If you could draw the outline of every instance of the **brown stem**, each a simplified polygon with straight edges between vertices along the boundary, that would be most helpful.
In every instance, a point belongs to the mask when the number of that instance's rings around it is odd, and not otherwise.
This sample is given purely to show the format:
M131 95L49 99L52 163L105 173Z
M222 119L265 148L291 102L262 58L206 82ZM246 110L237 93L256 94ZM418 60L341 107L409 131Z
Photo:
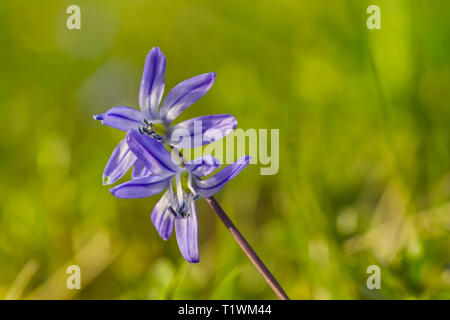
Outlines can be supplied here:
M261 274L265 280L280 300L289 300L289 298L284 291L280 285L259 257L239 231L224 211L215 198L212 196L205 199L211 207L215 212L224 224L228 230L235 239L239 245Z

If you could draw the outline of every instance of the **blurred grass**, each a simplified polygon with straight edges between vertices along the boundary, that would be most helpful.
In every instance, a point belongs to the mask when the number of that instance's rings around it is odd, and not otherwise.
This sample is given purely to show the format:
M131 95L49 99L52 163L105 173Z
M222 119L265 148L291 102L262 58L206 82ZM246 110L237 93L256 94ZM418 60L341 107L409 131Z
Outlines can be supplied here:
M206 1L77 1L82 13L82 30L70 31L65 28L66 8L72 1L50 0L44 4L21 0L0 2L0 59L0 118L2 122L0 140L0 297L157 299L162 298L186 299L231 298L269 299L275 297L203 200L198 202L201 263L192 266L182 262L174 236L167 243L159 239L150 221L150 212L159 197L140 200L116 200L101 183L101 173L112 150L123 134L93 121L92 115L118 105L137 107L138 89L145 56L153 46L159 46L167 57L166 89L191 76L216 70L217 80L209 93L183 114L182 119L213 113L232 113L242 128L280 128L280 171L274 176L259 176L259 165L251 165L216 197L293 299L450 298L450 129L450 64L450 10L449 1L312 1L229 1L225 3ZM63 270L78 257L83 251L87 279L80 292L66 292ZM375 292L366 289L366 267L373 263L381 266L382 290ZM369 31L365 25L367 5L378 4L381 8L382 30Z

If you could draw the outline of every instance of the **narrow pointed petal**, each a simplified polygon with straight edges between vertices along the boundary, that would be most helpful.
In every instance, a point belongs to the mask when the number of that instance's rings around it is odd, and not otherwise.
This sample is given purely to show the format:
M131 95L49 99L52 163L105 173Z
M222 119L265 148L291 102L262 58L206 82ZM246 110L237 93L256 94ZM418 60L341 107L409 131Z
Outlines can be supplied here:
M105 113L94 116L94 119L99 120L105 125L115 128L120 130L127 131L131 129L137 129L141 124L144 118L143 113L133 108L120 106L112 108Z
M180 123L172 127L168 133L168 143L173 146L179 149L188 148L193 148L201 146L223 138L234 130L238 124L236 120L232 115L228 115L212 115L193 118Z
M160 117L167 123L172 122L182 111L196 102L207 93L213 84L215 77L215 73L208 73L206 74L202 74L189 79L182 82L176 86L168 93L163 102L160 111Z
M175 218L174 215L169 212L168 208L170 201L169 201L171 196L169 191L166 191L162 197L155 206L153 210L151 215L151 219L160 236L167 241L170 237L172 233Z
M119 185L109 190L111 193L118 198L143 198L152 196L161 192L169 186L171 177L163 177L155 175L151 175L149 176L129 181Z
M191 202L190 215L185 218L177 217L175 220L175 229L179 248L182 255L188 262L193 263L199 263L198 234L198 228L196 210L194 201Z
M226 167L210 178L203 180L196 178L194 181L196 191L200 193L201 196L205 198L213 195L223 187L227 182L231 180L245 168L249 164L250 156L244 156L236 161L236 162Z
M137 159L133 167L132 172L132 179L135 179L144 177L149 175L150 173L151 175L151 171L147 169L143 163L139 160Z
M210 155L206 155L199 158L193 160L185 164L185 168L195 176L199 177L203 177L208 175L210 174L216 169L220 166L220 164L219 160L214 157Z
M113 184L125 174L130 168L136 160L136 156L131 151L128 147L128 145L124 139L119 143L113 151L110 157L104 170L103 177L103 184L106 185Z
M153 119L158 118L158 109L163 95L165 84L165 76L166 60L164 55L157 46L149 52L146 58L143 75L140 88L139 97L139 101L140 107L147 119Z
M182 170L179 164L172 157L171 153L165 148L163 144L152 138L142 134L135 130L130 130L127 134L126 140L130 149L143 164L144 166L154 174L164 176L172 175Z

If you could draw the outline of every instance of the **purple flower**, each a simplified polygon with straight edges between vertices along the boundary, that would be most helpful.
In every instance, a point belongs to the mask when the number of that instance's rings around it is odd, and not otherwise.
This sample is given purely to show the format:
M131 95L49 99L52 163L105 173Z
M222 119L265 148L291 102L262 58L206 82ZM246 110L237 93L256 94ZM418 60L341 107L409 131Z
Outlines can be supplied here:
M139 95L140 111L133 108L121 106L112 108L105 113L93 116L97 120L101 120L103 124L124 131L134 129L153 138L157 141L179 147L197 147L211 142L202 138L207 130L216 130L215 138L223 137L236 127L237 122L232 115L213 115L191 119L172 126L172 122L185 109L200 99L211 87L215 78L215 73L202 74L181 82L168 93L160 107L165 85L164 81L166 62L165 57L159 48L155 47L149 53L146 59ZM112 184L122 177L134 163L132 178L142 177L150 173L140 160L131 152L125 140L122 140L113 151L103 173L103 185ZM172 133L178 129L189 132L191 144L183 144L177 140L172 140ZM198 131L193 124L196 120L202 124L202 130Z
M249 156L245 156L220 171L213 176L205 179L201 179L210 174L221 165L219 161L210 155L182 164L178 163L167 149L158 141L140 133L136 129L132 129L127 133L126 140L131 151L152 174L132 180L114 187L110 190L113 195L119 198L140 198L149 197L166 190L161 198L152 211L151 219L159 234L164 240L168 240L171 235L174 226L181 254L186 260L192 263L199 262L197 217L194 201L200 197L210 197L218 191L229 181L242 171L249 163Z

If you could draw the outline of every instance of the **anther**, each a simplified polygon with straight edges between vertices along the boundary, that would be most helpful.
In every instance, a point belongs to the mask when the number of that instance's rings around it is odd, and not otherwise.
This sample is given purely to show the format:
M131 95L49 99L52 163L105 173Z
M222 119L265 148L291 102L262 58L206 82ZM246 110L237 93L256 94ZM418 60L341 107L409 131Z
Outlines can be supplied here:
M183 211L179 213L183 218L185 218L187 217L191 214L189 212Z
M157 137L153 136L156 134L152 123L151 123L146 119L143 120L143 125L139 127L139 132L142 134L144 134L152 137L160 141ZM162 141L162 136L161 139Z
M177 215L177 214L171 205L170 207L169 205L168 209L171 214L176 217Z
M160 135L154 132L152 132L151 135L151 137L158 141L162 141L163 137Z

